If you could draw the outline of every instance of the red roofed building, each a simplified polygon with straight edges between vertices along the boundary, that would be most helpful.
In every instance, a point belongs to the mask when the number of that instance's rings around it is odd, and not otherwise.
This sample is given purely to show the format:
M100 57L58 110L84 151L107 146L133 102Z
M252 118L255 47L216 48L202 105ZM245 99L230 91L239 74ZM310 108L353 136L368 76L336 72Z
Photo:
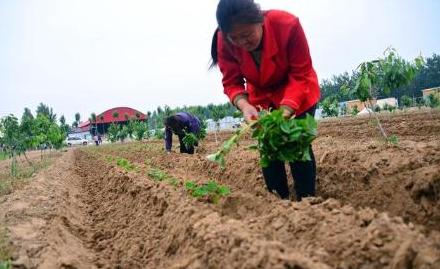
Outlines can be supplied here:
M130 120L138 120L143 121L147 120L147 115L137 110L127 107L115 107L107 110L102 113L96 115L96 122L92 122L89 120L85 122L80 123L75 133L84 132L90 132L93 136L96 131L101 134L105 134L111 123L122 124L126 124Z

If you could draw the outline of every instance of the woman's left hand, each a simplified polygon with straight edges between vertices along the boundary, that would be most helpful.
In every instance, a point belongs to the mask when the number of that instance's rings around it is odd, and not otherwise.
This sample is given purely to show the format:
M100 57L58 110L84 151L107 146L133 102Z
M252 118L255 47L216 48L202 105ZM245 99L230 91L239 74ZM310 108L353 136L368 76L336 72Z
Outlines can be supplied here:
M294 118L295 117L295 113L293 109L289 108L281 107L283 111L283 117L284 117L288 119L290 118Z

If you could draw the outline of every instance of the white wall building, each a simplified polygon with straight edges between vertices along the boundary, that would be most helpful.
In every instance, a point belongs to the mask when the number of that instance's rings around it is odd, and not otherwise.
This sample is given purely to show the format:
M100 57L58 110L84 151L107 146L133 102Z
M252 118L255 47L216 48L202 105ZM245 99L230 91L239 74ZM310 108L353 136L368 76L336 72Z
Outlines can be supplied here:
M206 120L207 126L207 130L208 132L212 132L218 130L232 130L237 128L240 127L241 123L243 122L243 118L236 118L229 116L219 120L219 126L216 125L218 124L211 119Z
M383 109L386 104L389 106L398 107L398 100L395 98L394 97L390 98L380 99L376 101L376 105Z

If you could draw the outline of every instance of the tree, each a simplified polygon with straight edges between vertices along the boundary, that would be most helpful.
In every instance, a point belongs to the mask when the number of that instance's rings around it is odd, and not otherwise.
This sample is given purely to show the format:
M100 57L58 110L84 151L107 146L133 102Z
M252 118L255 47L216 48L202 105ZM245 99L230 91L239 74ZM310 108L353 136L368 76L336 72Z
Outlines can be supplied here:
M220 130L220 120L224 118L226 113L225 112L222 108L218 107L213 107L212 112L212 117L214 121L216 124L216 132L214 132L215 136L216 143L218 142L217 139L217 132L221 131Z
M391 95L397 98L399 98L404 95L407 95L411 97L422 97L422 93L421 90L440 86L440 55L434 54L430 57L426 58L426 62L420 69L414 80L407 86L402 87L395 89L391 91Z
M412 100L409 96L405 95L404 95L400 98L400 102L402 106L402 107L406 108L411 106L412 104Z
M121 142L125 142L124 141L128 136L129 130L128 132L128 127L124 125L125 126L120 126L118 132L118 138Z
M20 134L20 128L18 120L14 115L11 114L2 118L0 122L0 128L2 135L2 143L4 143L4 147L11 157L19 153L23 148L21 139Z
M422 57L418 57L412 62L408 62L402 58L397 54L396 50L390 48L385 51L383 58L359 64L358 70L359 74L352 92L364 103L365 107L373 108L372 99L383 93L389 93L392 89L396 89L408 85L415 77L417 73L423 66L424 62ZM378 126L384 138L388 141L388 136L383 128L377 115L374 111L367 110L375 117Z
M105 128L103 123L104 121L104 117L105 116L101 115L99 117L102 128L101 133L102 134L104 135Z
M67 136L67 135L69 131L69 126L70 125L66 124L66 120L63 114L60 118L60 127L64 135L64 137Z
M324 115L328 117L334 117L338 116L339 112L339 104L337 98L334 96L328 96L330 97L326 97L321 103L321 106L323 110Z
M33 149L38 145L37 142L35 134L35 120L32 114L28 108L25 108L20 124L19 132L24 137L22 137L24 145L24 150ZM24 151L24 155L28 163L32 165L32 163L30 160L29 161Z
M428 106L432 108L439 107L440 105L440 99L433 94L429 94L431 95L428 95L427 104L430 105Z
M80 117L81 119L80 113L76 112L78 113L75 113L75 117L74 115L75 119L75 121L79 123L80 121Z
M94 134L98 133L97 132L97 118L96 113L92 112L94 113L91 113L90 120L92 128L92 131L94 128L94 131L91 132Z
M331 79L326 79L322 80L321 84L320 84L322 95L321 99L323 100L328 97L333 96L337 96L339 101L346 101L354 99L353 94L348 91L341 91L342 86L346 86L352 88L354 87L356 78L357 78L358 74L355 70L351 75L347 72L339 75L333 75Z
M47 131L47 137L48 141L51 146L51 148L60 149L63 145L65 135L64 134L60 127L55 123L53 123L51 122Z
M139 121L131 119L127 122L129 123L123 127L126 127L127 137L129 138L133 138L134 128L134 123Z
M0 129L2 136L3 149L11 158L11 174L13 177L17 176L17 163L16 156L20 154L25 151L25 146L23 142L23 138L21 135L18 119L14 115L10 114L0 120Z
M153 113L149 112L150 113L149 122L148 120L149 129L153 130L157 129L157 123L156 125L157 119L157 112L155 111L151 112Z
M116 110L114 110L112 114L113 120L114 122L118 117L119 119L119 112Z
M30 109L26 107L25 106L24 112L22 116L22 121L25 120L33 120L34 118L34 117Z
M430 57L426 58L426 62L419 70L415 77L408 85L397 88L393 88L390 92L381 91L377 97L380 98L394 97L400 100L400 99L404 94L413 98L418 98L422 96L421 90L440 86L440 55L434 54ZM356 82L359 77L359 70L355 70L350 74L346 72L342 74L336 75L329 79L322 80L320 84L322 95L322 99L332 95L338 95L338 100L343 101L351 100L357 98L352 91L344 93L340 92L341 86L346 85L352 90L355 86Z
M57 114L53 113L53 109L42 103L41 102L37 108L37 116L39 115L43 115L47 117L47 119L51 122L56 122L56 115Z
M41 159L43 158L42 151L46 147L50 146L51 142L49 136L49 130L51 127L51 123L45 115L39 114L35 120L35 126L34 131L36 142L37 145L40 146L41 152Z
M355 116L360 112L358 106L356 105L354 105L352 111L349 113L353 116Z
M157 108L157 113L158 115L162 115L163 113L163 111L161 107L159 105Z
M108 136L109 140L113 143L117 141L118 139L119 126L114 123L111 123L107 131Z
M171 108L167 105L165 105L164 108L164 116L166 117L171 116L172 112Z
M133 131L135 139L139 141L143 139L146 135L148 135L148 124L142 121L134 121L132 125L133 125Z
M81 118L80 113L76 112L78 113L75 113L74 118L75 116L75 120L72 124L73 129L74 128L78 128L79 123Z

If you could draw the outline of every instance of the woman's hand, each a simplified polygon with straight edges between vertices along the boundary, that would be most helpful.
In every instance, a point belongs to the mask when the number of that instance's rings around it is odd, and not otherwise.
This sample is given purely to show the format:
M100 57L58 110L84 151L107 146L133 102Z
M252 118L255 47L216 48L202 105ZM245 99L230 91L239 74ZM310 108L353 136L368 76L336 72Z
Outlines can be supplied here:
M243 115L244 118L247 123L250 123L256 120L258 120L258 116L259 117L257 109L252 105L245 99L241 99L237 101L237 107L242 111Z
M257 109L253 106L249 104L250 105L245 106L242 110L244 119L249 123L253 121L258 120L258 116L259 117Z
M282 106L280 107L283 111L283 117L287 119L294 118L295 116L295 111L291 108L286 106Z

